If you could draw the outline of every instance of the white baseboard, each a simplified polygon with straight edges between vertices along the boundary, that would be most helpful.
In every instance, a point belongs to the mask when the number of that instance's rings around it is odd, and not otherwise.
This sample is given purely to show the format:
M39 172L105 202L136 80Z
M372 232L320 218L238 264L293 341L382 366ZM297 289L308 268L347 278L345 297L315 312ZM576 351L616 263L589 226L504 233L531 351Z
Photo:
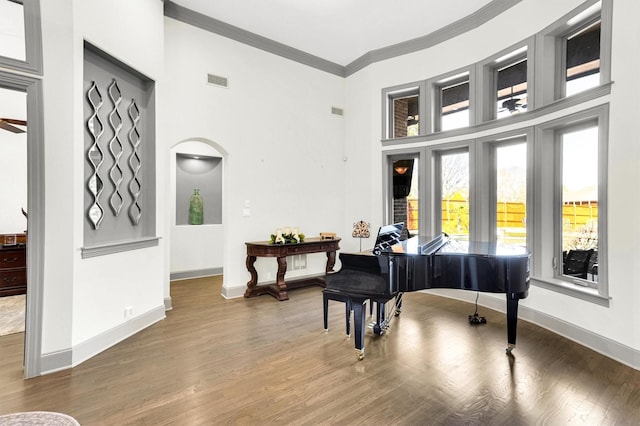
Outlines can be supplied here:
M46 374L74 367L144 329L165 318L165 305L163 304L143 314L76 345L69 349L43 354L41 358L41 374Z
M247 288L246 285L242 286L236 286L230 287L223 285L221 295L226 299L231 299L236 298L243 297L245 292Z
M221 275L223 274L223 268L210 268L197 270L193 270L177 272L170 272L170 281L181 280L210 276Z

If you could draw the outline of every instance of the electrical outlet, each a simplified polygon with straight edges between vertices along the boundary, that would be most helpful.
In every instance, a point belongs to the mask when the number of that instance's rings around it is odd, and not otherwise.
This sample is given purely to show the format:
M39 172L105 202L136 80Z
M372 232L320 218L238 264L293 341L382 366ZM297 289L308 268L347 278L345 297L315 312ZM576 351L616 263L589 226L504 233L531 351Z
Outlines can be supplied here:
M133 316L133 309L130 305L129 307L126 307L124 311L124 316L125 318L129 318Z

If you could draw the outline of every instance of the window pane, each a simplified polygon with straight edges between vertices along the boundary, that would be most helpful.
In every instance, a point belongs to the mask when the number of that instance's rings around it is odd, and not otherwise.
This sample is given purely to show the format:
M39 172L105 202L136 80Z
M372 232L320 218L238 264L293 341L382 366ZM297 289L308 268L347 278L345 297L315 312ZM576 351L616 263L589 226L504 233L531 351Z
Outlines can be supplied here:
M597 281L598 219L598 127L562 134L562 231L563 273L569 276Z
M572 35L568 38L566 44L566 97L571 95L599 85L600 81L600 21Z
M448 154L442 155L441 160L442 222L442 231L458 239L468 240L469 234L469 155L467 151L462 153Z
M418 184L418 159L409 158L394 161L392 166L393 186L393 223L401 222L405 223L405 231L403 231L403 237L418 235L419 231L418 215L419 211Z
M397 138L409 136L415 136L419 134L419 122L418 95L409 96L400 98L393 98L393 136L391 137Z
M516 113L527 111L527 60L525 59L502 68L497 71L497 112L496 117L501 118L509 116Z
M442 87L441 92L441 131L469 126L469 81L467 80L448 86Z
M497 242L504 244L526 245L526 143L497 147L496 151L497 163Z
M18 60L25 61L26 57L25 31L24 24L24 6L14 1L6 0L0 0L0 56L2 56Z

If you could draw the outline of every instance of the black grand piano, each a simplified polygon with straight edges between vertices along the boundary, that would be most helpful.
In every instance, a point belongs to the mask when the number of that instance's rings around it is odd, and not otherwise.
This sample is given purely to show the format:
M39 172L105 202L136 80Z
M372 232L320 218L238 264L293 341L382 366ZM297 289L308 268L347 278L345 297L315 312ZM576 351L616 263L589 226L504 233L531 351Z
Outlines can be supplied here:
M376 321L373 326L374 334L382 335L389 324L385 305L393 299L392 310L389 315L399 315L402 307L402 293L432 288L449 288L506 294L507 308L507 353L511 353L516 343L518 301L527 297L529 286L529 268L530 254L524 247L501 245L495 243L458 241L451 239L444 233L434 238L419 236L400 241L403 224L394 224L380 228L376 244L371 253L340 253L339 257L342 264L340 271L327 275L325 288L323 292L324 314L324 326L327 331L327 319L328 299L346 302L347 322L352 309L354 314L355 349L358 359L364 359L365 305L369 301L376 306ZM349 334L349 323L347 323L347 334Z

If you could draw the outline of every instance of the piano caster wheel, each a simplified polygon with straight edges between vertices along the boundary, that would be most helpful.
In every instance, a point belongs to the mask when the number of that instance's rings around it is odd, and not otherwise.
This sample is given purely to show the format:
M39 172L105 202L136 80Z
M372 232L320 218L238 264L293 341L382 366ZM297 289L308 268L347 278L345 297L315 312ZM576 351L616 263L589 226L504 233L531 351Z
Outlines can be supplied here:
M513 350L514 348L515 350L515 344L511 344L509 343L506 349L506 353L509 354L511 354Z
M329 330L327 327L325 330L324 328L324 333L328 333L329 331Z
M356 353L356 356L358 360L363 360L365 355L364 354L364 349L355 349Z

